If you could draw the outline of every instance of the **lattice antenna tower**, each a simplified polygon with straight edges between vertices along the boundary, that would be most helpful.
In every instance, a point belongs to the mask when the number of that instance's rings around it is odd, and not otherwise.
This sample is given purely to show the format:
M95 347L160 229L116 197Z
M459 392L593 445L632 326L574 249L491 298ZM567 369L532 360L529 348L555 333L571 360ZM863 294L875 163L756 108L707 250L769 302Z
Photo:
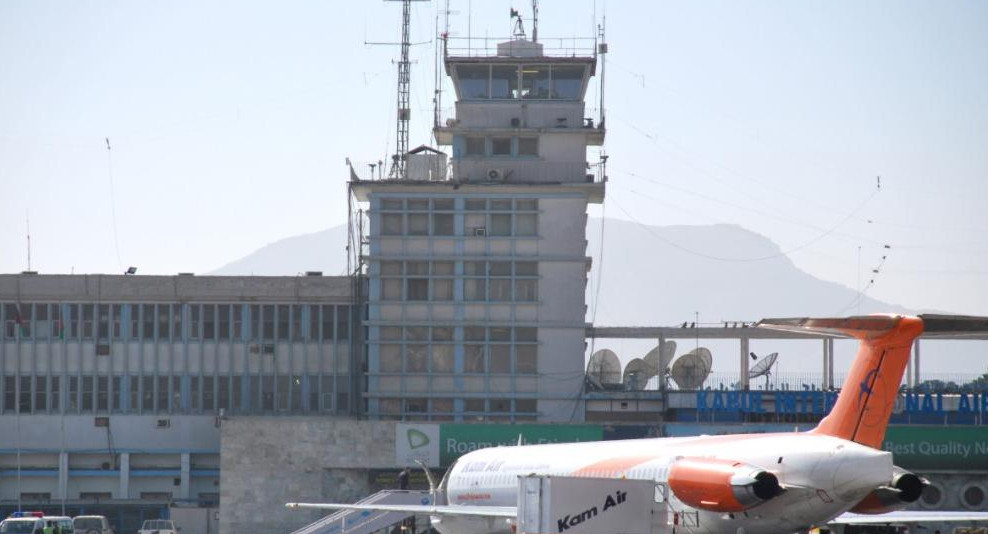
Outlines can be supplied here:
M410 110L410 67L409 50L411 45L410 38L410 12L412 0L400 0L402 4L402 23L401 58L398 65L397 100L396 131L396 152L393 156L392 165L389 172L389 179L402 179L406 177L406 160L408 149Z

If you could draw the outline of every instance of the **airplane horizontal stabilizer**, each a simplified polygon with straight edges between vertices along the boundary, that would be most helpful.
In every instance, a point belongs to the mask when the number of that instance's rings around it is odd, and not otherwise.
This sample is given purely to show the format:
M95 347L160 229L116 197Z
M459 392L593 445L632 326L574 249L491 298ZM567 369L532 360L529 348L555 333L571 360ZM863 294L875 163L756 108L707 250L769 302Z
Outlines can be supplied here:
M958 522L988 524L988 512L933 511L896 511L878 515L846 513L841 515L829 522L831 524L857 525L878 524L904 524L945 522L949 523Z

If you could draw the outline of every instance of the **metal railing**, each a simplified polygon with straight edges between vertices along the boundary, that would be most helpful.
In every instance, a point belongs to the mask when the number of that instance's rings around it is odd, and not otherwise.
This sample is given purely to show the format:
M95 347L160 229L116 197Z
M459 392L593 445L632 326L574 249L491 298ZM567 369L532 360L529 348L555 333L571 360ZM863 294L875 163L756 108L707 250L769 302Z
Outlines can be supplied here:
M984 375L952 373L922 373L919 382L912 387L907 387L904 376L901 389L910 392L955 393L988 392L988 380ZM818 391L832 388L824 388L824 376L820 373L780 372L768 376L749 378L748 391ZM645 391L658 391L662 389L662 378L653 376L642 384L629 379L625 384L621 376L615 375L606 379L601 387L588 383L587 391L606 392ZM734 391L741 389L740 375L736 373L712 373L702 380L698 389ZM692 389L680 388L670 376L665 381L665 389L669 391L695 391ZM848 374L842 373L833 375L833 389L840 389L844 384Z
M517 40L513 37L448 37L445 50L447 57L486 57L497 56L497 44ZM587 37L550 38L540 37L538 43L542 45L542 57L596 57L597 49L597 38Z

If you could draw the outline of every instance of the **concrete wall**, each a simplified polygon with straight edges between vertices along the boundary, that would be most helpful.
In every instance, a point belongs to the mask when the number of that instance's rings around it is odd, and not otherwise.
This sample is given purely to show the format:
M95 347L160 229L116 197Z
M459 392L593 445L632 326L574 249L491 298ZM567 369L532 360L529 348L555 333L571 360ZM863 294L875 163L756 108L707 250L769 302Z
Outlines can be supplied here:
M221 489L220 534L237 534L245 532L290 532L323 516L322 512L290 511L283 506L287 502L352 502L370 493L370 481L367 469L395 467L395 423L345 420L320 417L236 417L223 421L221 429Z

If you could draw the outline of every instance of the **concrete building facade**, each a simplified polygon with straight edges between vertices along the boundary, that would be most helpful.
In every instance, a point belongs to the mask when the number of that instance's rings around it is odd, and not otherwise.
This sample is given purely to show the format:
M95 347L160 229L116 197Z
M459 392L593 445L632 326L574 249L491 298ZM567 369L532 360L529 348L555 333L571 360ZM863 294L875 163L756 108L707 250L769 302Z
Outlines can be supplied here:
M213 507L219 503L219 420L245 414L304 414L351 415L358 406L359 386L356 322L349 278L310 277L74 276L0 275L0 422L6 431L0 433L0 514L25 506L72 514L105 512L120 528L133 529L142 518L163 516L172 504Z
M446 68L457 91L456 118L435 129L438 143L452 148L451 175L445 174L445 154L430 150L409 154L408 175L397 179L350 182L357 200L368 204L369 230L366 262L369 285L367 327L368 359L367 416L377 419L453 421L578 421L583 419L582 395L585 341L585 288L591 259L586 256L587 205L604 201L604 173L588 172L587 147L602 144L604 131L585 118L584 95L597 63L595 55L556 57L544 55L540 44L521 40L503 44L494 56L446 56Z

